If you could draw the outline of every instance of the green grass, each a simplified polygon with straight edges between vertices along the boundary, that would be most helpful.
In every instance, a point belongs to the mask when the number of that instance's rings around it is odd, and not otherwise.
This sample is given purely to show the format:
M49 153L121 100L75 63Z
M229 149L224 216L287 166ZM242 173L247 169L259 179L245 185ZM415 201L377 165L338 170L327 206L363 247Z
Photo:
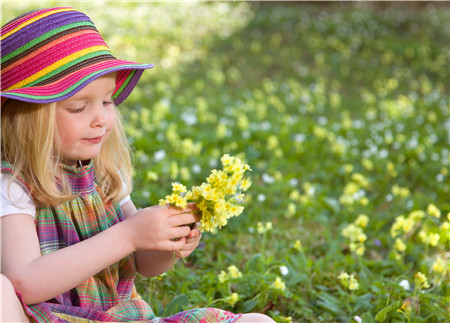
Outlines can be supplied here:
M201 245L192 256L161 277L137 279L140 293L151 304L157 315L168 315L181 309L212 306L237 312L262 311L282 322L350 322L356 314L366 322L385 321L410 322L449 322L449 257L449 174L449 6L437 3L421 4L413 3L391 4L289 3L285 4L236 2L180 3L138 2L102 4L70 3L91 16L117 57L156 64L155 69L145 72L138 87L121 108L127 125L126 131L135 148L135 189L132 197L138 207L154 204L170 192L173 180L189 186L202 183L223 153L238 155L252 167L253 186L248 191L245 212L216 234L204 234ZM355 220L360 213L368 216L364 255L358 255L350 249L350 240L342 236L342 230ZM408 231L398 233L407 248L403 252L397 249L390 229L400 215L408 216L417 209L425 212ZM2 17L12 17L29 8L49 6L45 4L3 4ZM220 283L216 276L233 264L238 267L243 276ZM341 272L354 273L360 288L351 292L338 277ZM424 243L422 232L439 234L439 243L431 245ZM444 275L431 268L439 255L446 262ZM274 228L264 233L258 233L257 222L271 222ZM425 273L430 287L421 286L414 277L417 272ZM433 203L441 212L440 218L433 217L426 209ZM278 275L286 285L284 291L274 288L273 284ZM398 311L407 299L412 306L408 315ZM229 296L235 291L240 299L232 307ZM402 197L395 190L396 186L409 189ZM398 284L407 279L411 288L406 290ZM288 269L286 276L280 272L281 265ZM346 188L349 198L343 197Z

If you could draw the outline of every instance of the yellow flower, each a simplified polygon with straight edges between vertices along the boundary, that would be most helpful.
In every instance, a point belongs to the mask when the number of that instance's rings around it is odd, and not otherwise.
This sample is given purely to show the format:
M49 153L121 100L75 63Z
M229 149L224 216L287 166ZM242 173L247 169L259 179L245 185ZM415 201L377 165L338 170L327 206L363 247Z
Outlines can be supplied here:
M298 239L294 242L293 246L296 250L301 251L302 247L301 241Z
M235 304L236 304L239 299L239 294L237 293L233 293L224 300L232 306L233 308Z
M373 163L370 159L366 158L365 157L362 161L362 165L364 166L366 170L371 171L372 171L374 167Z
M239 270L235 265L232 265L228 267L229 276L233 279L242 277L242 274Z
M435 272L439 274L444 272L445 268L445 264L441 257L439 256L433 264L431 269L432 269L433 272Z
M429 204L427 208L427 213L434 217L439 218L440 218L441 214L440 210L433 204Z
M342 235L349 240L349 247L351 251L358 255L363 255L365 250L364 245L365 240L366 241L367 237L360 226L355 225L355 223L351 223L346 227L342 230Z
M272 229L272 224L271 222L267 222L264 224L260 222L258 222L257 225L257 231L259 234L263 234L267 232Z
M350 276L349 274L345 272L341 272L337 278L341 280L341 284L345 287L352 291L354 290L358 290L359 288L359 284L357 280L352 273Z
M223 283L228 280L228 275L225 271L221 270L218 276L218 279L220 283Z
M293 203L291 202L288 204L286 216L289 217L293 217L291 216L295 215L296 211L296 205Z
M401 308L396 310L400 313L407 317L409 317L412 311L412 308L410 299L406 299L403 303Z
M243 211L244 207L240 205L243 201L244 196L241 192L247 190L251 184L250 178L243 177L246 170L251 170L249 166L236 157L226 154L221 157L223 170L212 170L210 176L199 186L194 186L188 191L184 185L177 183L172 183L172 194L167 196L159 201L160 206L170 204L185 209L189 200L195 202L202 216L200 230L211 232L226 225L229 218L240 215Z
M278 275L273 283L272 282L271 288L277 289L278 290L283 291L285 290L286 286L282 279L281 279Z
M369 186L369 182L365 176L359 173L353 173L351 177L353 181L354 181L360 185L361 187L366 188Z
M430 286L428 282L428 280L426 276L422 273L421 272L417 272L414 276L416 285L418 285L420 289L421 288L429 288Z
M395 249L400 252L404 252L406 249L406 245L401 238L397 238L395 241Z
M353 165L349 164L347 164L343 165L343 167L344 171L348 174L352 172L353 170Z
M441 236L437 233L429 233L424 230L421 230L418 235L423 244L429 245L433 247L437 245L439 241L440 237Z
M414 221L419 221L425 217L425 212L422 210L415 210L411 212L410 211L409 218L412 219Z
M364 214L360 214L354 222L356 225L362 228L365 228L367 225L369 221L369 217L368 216Z
M394 185L392 188L392 192L394 196L404 197L408 197L410 194L410 192L408 188L404 188L397 185Z

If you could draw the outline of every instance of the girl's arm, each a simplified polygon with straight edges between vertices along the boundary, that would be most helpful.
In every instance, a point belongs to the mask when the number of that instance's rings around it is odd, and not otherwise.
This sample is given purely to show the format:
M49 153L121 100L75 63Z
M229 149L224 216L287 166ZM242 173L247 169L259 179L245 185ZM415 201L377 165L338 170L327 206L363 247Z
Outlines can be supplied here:
M187 224L195 222L195 215L188 213L181 214L172 208L161 208L144 209L127 219L90 238L76 244L42 256L40 252L39 242L33 218L29 215L23 214L14 214L1 217L1 272L11 280L16 290L21 293L25 302L31 304L42 302L55 297L77 286L102 270L115 263L134 252L142 250L156 250L175 251L184 247L186 243L185 238L191 231Z
M172 267L179 257L186 257L191 254L198 244L202 235L198 229L193 228L186 237L186 244L181 248L175 251L176 257L174 257L174 251L158 251L154 250L150 251L141 251L135 252L135 258L137 271L142 275L148 277L152 277L157 276L167 271ZM121 206L121 208L125 218L129 218L137 214L137 210L133 202L130 200ZM193 207L192 203L190 207ZM197 220L199 219L197 215Z

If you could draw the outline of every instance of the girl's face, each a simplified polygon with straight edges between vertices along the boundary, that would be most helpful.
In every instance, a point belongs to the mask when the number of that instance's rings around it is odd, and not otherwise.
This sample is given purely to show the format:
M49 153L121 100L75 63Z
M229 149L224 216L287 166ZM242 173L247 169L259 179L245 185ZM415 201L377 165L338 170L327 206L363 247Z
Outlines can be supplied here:
M56 139L66 163L73 166L79 161L91 159L99 154L102 144L106 140L113 128L115 123L115 109L112 100L112 95L116 86L115 82L116 78L115 73L111 73L101 77L93 81L70 98L60 101L56 103L56 122L58 135Z

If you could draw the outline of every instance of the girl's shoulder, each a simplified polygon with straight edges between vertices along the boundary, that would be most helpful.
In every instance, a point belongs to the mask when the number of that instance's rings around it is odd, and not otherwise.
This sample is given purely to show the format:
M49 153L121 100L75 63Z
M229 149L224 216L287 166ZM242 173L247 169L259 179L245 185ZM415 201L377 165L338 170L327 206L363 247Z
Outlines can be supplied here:
M21 213L30 215L34 218L36 214L36 206L30 193L30 189L20 176L14 177L14 168L7 163L2 161L2 167L0 179L1 199L1 209L0 216L4 216L8 215Z
M15 170L13 165L7 162L8 161L1 160L1 172L2 174L6 174L15 175L15 176L19 182L20 181L23 184L28 191L29 192L31 191L30 187L25 181L20 174L16 174ZM3 183L3 178L2 181Z

